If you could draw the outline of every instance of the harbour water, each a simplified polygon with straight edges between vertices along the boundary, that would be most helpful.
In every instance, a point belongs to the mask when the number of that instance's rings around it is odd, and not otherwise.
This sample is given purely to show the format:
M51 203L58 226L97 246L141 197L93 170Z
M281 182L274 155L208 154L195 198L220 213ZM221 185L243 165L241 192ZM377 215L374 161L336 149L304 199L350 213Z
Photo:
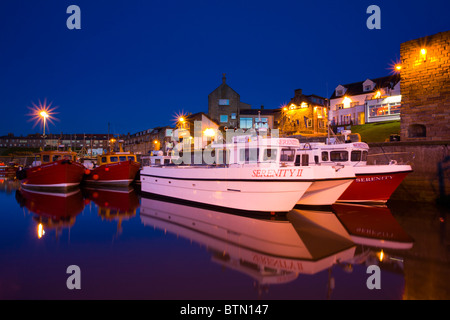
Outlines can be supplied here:
M138 187L123 189L90 189L82 187L68 194L50 194L21 190L18 182L0 178L0 299L137 299L160 300L223 300L376 299L450 299L450 232L448 222L448 209L433 204L396 201L384 206L339 205L321 210L297 208L285 216L251 217L218 212L203 208L165 202L158 199L141 198ZM71 288L72 283L80 287Z

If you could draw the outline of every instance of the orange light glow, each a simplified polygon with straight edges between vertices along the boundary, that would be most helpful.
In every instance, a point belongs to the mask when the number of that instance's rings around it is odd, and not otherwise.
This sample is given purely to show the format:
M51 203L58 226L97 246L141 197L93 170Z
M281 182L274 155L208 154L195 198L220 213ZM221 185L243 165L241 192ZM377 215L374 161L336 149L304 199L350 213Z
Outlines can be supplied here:
M395 68L398 72L399 71L402 69L402 66L400 65L396 65Z
M34 121L33 128L38 124L41 123L45 136L45 127L49 125L47 125L47 121L54 125L54 119L55 121L59 120L54 117L55 116L53 115L58 113L54 111L57 107L52 107L52 103L47 104L47 102L45 99L43 103L40 100L38 104L32 103L33 107L28 107L31 111L32 112L27 115L32 117L27 121Z
M426 55L427 51L425 48L422 48L420 51L421 55Z
M42 238L45 233L45 231L44 231L42 223L39 223L38 226L37 230L37 234L39 239Z

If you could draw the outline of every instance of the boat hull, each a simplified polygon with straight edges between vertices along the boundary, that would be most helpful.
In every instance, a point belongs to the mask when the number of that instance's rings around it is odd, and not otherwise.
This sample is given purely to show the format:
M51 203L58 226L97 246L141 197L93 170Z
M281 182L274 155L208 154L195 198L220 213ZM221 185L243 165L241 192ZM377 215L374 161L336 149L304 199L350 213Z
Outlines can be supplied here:
M297 205L312 206L330 206L336 202L343 193L353 182L355 178L353 167L343 167L322 166L314 168L320 168L321 171L326 173L328 177L320 178L313 182L301 198L298 200ZM325 169L329 172L324 171Z
M89 173L85 175L84 180L85 184L108 186L127 186L131 184L134 180L140 168L139 162L131 161L124 161L120 162L105 164L88 171Z
M81 183L85 171L84 167L80 163L66 160L60 160L38 166L25 169L25 176L21 180L21 185L25 188L31 189L62 190L66 190L77 187Z
M384 203L388 201L393 193L398 187L408 174L412 172L410 165L367 165L369 166L355 167L355 171L356 179L345 191L338 199L339 202L373 202Z
M191 204L195 203L220 209L227 209L256 212L287 212L293 209L298 200L306 191L313 181L308 175L309 170L303 168L287 169L235 168L224 167L214 168L190 167L144 167L141 171L141 191L145 197L146 193L183 201Z

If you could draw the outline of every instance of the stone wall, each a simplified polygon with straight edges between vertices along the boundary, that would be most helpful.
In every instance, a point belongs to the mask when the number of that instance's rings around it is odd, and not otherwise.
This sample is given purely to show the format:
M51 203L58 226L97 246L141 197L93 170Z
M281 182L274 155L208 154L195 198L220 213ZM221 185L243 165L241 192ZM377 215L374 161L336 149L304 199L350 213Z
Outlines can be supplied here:
M450 30L430 36L409 41L402 43L400 48L401 64L401 89L402 99L401 122L401 141L423 141L450 140L450 134Z
M377 163L382 164L380 160L396 160L400 163L409 163L413 170L405 179L391 197L394 200L404 200L414 202L425 202L448 201L450 197L450 141L429 141L427 142L401 142L369 143L370 148L368 162L372 162L377 159Z

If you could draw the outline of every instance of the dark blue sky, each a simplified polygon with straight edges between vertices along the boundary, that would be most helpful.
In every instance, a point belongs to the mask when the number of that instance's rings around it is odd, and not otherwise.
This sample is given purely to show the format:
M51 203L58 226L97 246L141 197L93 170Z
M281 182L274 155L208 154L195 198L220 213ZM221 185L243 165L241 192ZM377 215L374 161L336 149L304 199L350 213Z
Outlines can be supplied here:
M0 105L1 111L0 136L11 132L16 135L43 132L38 126L34 128L27 115L32 104L46 99L58 107L56 116L59 120L49 127L51 133L84 133L107 132L109 122L111 133L133 133L157 126L172 125L175 114L182 112L207 112L208 94L221 84L222 73L227 73L227 83L240 94L242 101L256 107L276 108L290 100L296 88L302 88L304 93L329 97L336 85L389 75L389 65L400 58L399 50L402 42L437 33L450 30L450 0L409 1L405 0L375 1L356 0L278 1L227 1L73 0L1 0L0 5ZM381 10L381 30L369 30L366 26L367 6L377 4ZM66 27L67 7L74 4L81 8L81 30L70 30Z

